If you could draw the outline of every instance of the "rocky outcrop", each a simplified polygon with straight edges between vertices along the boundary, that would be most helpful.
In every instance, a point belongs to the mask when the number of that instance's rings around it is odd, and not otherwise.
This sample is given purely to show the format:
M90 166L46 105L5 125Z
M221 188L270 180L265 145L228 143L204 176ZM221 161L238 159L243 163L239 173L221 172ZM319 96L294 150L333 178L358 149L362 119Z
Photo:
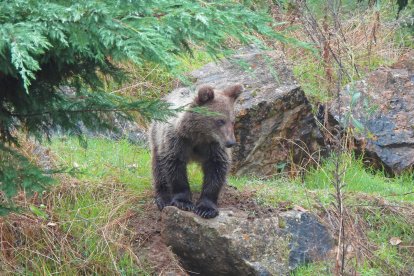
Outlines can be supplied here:
M354 118L348 121L351 127L358 126L359 121L363 127L354 130L358 150L364 152L366 158L371 160L372 164L384 167L386 171L394 175L414 169L414 51L402 57L400 61L389 68L380 68L371 73L364 79L346 87L340 94L339 102L334 102L330 110L333 117L343 126L348 123L344 118Z
M102 131L95 131L88 129L81 124L81 128L84 134L90 137L105 138L113 140L127 139L130 143L138 145L143 145L147 144L147 137L146 130L141 126L137 123L118 116L111 116L111 126L113 127Z
M146 145L148 141L146 131L142 126L135 122L119 116L111 115L105 119L110 121L110 125L107 129L100 130L88 129L80 120L77 124L83 135L87 137L99 138L103 138L117 141L122 139L126 139L131 143L137 145ZM60 136L68 134L66 132L62 132L61 128L59 126L50 132L53 135Z
M216 63L210 63L199 69L190 73L190 76L193 80L193 86L189 88L179 88L172 92L173 96L179 93L188 93L195 90L195 87L204 84L209 84L221 90L231 84L243 84L245 90L239 98L235 107L236 115L235 133L238 144L233 150L233 172L238 175L251 174L262 176L272 175L288 168L293 164L305 165L309 160L311 155L316 156L323 144L323 137L316 126L311 106L300 87L296 82L283 54L278 51L265 52L255 48L245 48L235 55Z
M190 212L186 212L173 207L166 207L162 213L163 226L161 234L164 241L180 259L182 266L196 275L286 275L297 266L311 261L320 260L328 257L334 245L334 241L325 227L313 215L297 211L291 211L276 215L258 218L253 218L245 212L234 209L221 209L219 216L213 219L204 219Z

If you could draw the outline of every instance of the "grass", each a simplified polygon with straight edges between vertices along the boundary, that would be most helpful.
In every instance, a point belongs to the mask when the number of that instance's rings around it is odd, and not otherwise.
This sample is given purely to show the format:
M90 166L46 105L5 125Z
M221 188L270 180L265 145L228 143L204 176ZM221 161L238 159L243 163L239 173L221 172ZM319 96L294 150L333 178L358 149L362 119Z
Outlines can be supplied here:
M357 192L368 193L373 195L392 198L393 201L399 201L414 202L414 194L409 192L413 192L413 174L407 174L394 178L387 178L383 172L367 169L361 158L356 158L351 154L344 154L340 157L344 173L345 190L349 192ZM309 173L305 176L304 184L307 188L314 189L328 189L332 186L331 179L333 179L334 163L331 158L322 163L321 167L311 169Z
M332 183L334 168L334 158L332 157L324 161L319 167L311 168L309 172L302 178L298 177L294 179L282 177L277 177L269 180L265 180L243 177L230 177L229 184L241 189L248 188L258 190L258 198L264 203L272 205L277 207L281 203L288 206L300 205L306 209L313 210L321 205L326 206L330 205L334 200L332 196L334 189ZM414 202L413 174L408 174L393 178L387 178L382 172L370 170L364 166L363 161L349 154L344 154L341 160L342 166L346 168L344 176L345 185L345 191L350 195L349 202L352 203L353 197L357 197L362 194L368 194L374 196L381 196L392 202L399 203L404 203Z
M88 149L83 149L75 138L56 140L50 145L59 166L65 167L73 176L65 174L57 176L60 185L56 186L41 199L20 203L25 216L11 216L9 220L2 221L2 230L7 229L10 234L2 239L11 243L24 239L22 245L17 245L11 258L0 258L0 263L4 272L15 272L20 270L22 274L47 275L55 273L66 275L92 274L107 275L150 275L153 271L140 256L136 256L131 247L131 238L136 234L127 227L128 217L139 211L140 206L148 200L144 192L150 188L149 154L145 149L129 144L125 141L113 142L102 139L90 139Z
M333 274L331 266L331 264L320 262L321 263L309 264L305 265L298 268L289 275L294 276L312 276L317 275L324 276L328 276Z
M78 179L95 183L112 181L110 182L123 183L129 190L137 192L141 192L147 189L151 186L151 174L149 169L151 162L150 156L148 149L138 146L130 144L127 140L121 140L116 143L106 139L89 139L87 149L80 146L77 140L72 138L61 138L56 140L51 144L51 148L55 153L56 157L61 164L69 169L72 173L76 173Z
M314 58L310 57L296 61L292 69L295 77L301 85L302 88L308 97L314 102L325 102L329 101L333 97L329 93L326 85L326 81L323 77L325 73L322 65L322 61L317 62Z

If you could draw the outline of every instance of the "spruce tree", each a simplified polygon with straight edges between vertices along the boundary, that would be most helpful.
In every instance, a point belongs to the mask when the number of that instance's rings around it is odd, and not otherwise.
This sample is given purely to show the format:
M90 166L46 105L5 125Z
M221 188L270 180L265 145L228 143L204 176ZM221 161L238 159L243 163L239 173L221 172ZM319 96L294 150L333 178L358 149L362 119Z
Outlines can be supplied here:
M256 33L268 38L286 39L272 30L272 19L235 1L225 0L198 1L184 0L178 1L166 0L70 1L2 0L0 4L0 155L7 156L18 155L10 146L18 144L15 131L24 132L39 139L49 136L50 130L58 126L62 131L72 133L82 137L81 122L89 129L100 129L109 127L108 113L131 119L132 112L138 112L145 118L162 119L174 113L163 101L151 101L143 99L131 100L104 92L102 76L108 75L117 82L127 81L127 75L118 65L126 61L140 66L147 62L157 63L174 70L178 63L177 55L184 52L191 52L192 46L202 47L212 55L226 49L226 40L230 37L244 43L257 43ZM20 188L41 190L46 182L43 174L20 155L16 164L0 165L0 188L10 197ZM69 86L73 93L64 93Z

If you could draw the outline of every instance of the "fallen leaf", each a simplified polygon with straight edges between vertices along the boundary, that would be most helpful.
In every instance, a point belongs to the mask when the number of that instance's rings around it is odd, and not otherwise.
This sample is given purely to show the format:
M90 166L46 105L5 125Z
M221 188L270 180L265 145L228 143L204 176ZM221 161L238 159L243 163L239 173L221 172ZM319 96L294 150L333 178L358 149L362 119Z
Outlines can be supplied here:
M390 242L391 245L397 245L401 243L402 242L400 238L396 237L392 237L389 242Z

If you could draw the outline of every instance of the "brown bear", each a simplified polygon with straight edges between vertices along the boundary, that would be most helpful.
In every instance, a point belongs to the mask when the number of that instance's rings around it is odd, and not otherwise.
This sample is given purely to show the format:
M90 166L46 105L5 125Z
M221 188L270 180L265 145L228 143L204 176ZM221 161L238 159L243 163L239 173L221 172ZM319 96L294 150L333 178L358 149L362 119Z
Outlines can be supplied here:
M160 211L166 206L171 205L187 211L193 211L198 215L204 218L212 218L218 216L217 202L220 191L226 181L226 177L230 164L230 148L236 144L234 133L234 125L235 121L234 108L235 101L242 91L242 85L232 85L222 91L216 91L210 86L204 86L199 89L197 94L194 98L188 95L184 97L171 97L166 99L177 106L182 106L188 103L190 110L184 111L164 122L153 122L150 129L150 139L152 154L152 164L153 182L155 190L155 200ZM187 164L192 161L200 162L204 175L201 195L196 205L192 204L192 198L187 176ZM209 112L191 112L193 107L205 107Z

